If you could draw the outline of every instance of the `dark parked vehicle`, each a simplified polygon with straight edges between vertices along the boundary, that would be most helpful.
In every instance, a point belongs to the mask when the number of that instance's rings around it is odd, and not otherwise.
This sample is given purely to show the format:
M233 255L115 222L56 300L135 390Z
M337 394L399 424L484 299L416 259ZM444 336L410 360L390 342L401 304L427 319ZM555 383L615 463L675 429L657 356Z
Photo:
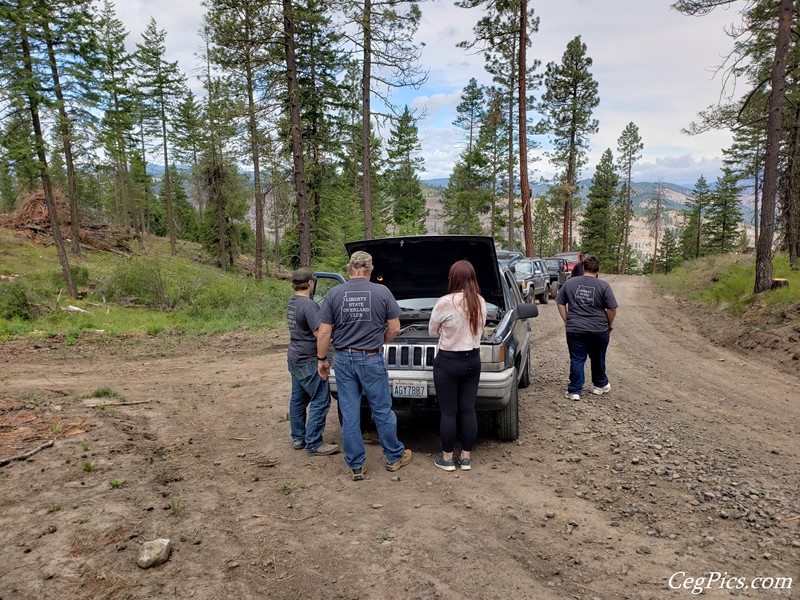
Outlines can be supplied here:
M556 257L543 259L548 271L550 279L550 288L551 296L554 298L560 288L569 277L571 272L567 269L567 261L562 258L557 258Z
M551 294L549 286L550 281L545 264L539 259L523 258L513 263L512 268L516 280L520 288L523 298L528 302L532 302L534 298L539 300L541 304L546 304Z
M482 335L480 353L482 365L476 407L479 412L491 413L498 438L505 441L516 440L519 434L519 402L518 389L530 385L530 325L528 319L539 315L536 306L523 301L512 272L498 263L493 238L481 236L413 236L363 241L345 244L349 254L360 249L372 254L374 266L372 280L387 286L391 290L402 310L400 333L393 341L383 345L384 360L388 371L394 408L416 411L438 410L432 370L438 342L428 334L428 323L431 312L438 298L447 293L447 273L453 263L461 259L469 260L475 268L479 285L487 306L487 322ZM344 281L342 275L318 272L316 286L322 289ZM332 395L337 398L336 367L333 363L329 382ZM315 287L315 299L321 301Z
M520 259L524 258L524 254L520 252L514 251L500 250L496 250L496 255L498 261L502 267L510 267Z

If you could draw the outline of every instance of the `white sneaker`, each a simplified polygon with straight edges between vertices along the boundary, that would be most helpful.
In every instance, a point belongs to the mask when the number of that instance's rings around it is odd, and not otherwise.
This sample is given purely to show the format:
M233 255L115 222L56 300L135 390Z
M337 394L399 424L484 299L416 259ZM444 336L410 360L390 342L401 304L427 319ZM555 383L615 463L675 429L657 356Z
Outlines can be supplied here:
M610 391L611 387L610 383L607 383L605 386L601 387L596 387L598 386L593 387L592 392L593 394L598 395L602 395Z
M580 394L571 393L567 391L565 393L565 398L570 400L579 401L581 398Z

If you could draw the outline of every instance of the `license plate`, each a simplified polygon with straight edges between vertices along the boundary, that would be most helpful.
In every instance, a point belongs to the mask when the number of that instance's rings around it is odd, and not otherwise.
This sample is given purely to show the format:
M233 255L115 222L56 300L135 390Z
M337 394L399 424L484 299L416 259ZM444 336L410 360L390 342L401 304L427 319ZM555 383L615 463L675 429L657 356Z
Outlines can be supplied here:
M394 380L392 383L392 396L398 398L427 398L427 381L420 381Z

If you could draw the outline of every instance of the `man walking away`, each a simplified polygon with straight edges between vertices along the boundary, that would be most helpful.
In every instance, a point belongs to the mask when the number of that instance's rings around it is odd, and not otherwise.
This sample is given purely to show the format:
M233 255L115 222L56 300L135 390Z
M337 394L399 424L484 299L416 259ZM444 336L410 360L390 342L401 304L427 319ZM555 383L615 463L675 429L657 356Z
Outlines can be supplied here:
M360 425L360 411L362 394L367 397L385 457L387 470L395 471L412 461L412 453L398 440L396 417L393 411L388 376L384 361L383 344L392 340L399 333L401 311L389 288L369 281L373 268L372 255L363 251L357 251L352 254L347 267L349 278L347 282L331 289L327 294L320 313L320 325L317 340L317 365L320 376L326 381L331 370L327 360L327 354L332 338L334 342L334 361L339 404L342 420L342 443L345 461L355 481L364 480L366 471L366 453Z
M605 357L618 305L610 286L607 282L598 279L600 263L596 256L589 255L583 259L583 275L570 277L558 292L556 299L559 313L565 324L567 343L570 355L570 368L569 385L564 397L576 401L580 400L584 382L584 366L588 355L591 363L592 394L601 395L610 391L611 387L606 374Z
M310 298L313 276L310 269L304 267L292 272L292 285L295 293L287 305L287 316L290 339L287 359L292 381L292 389L290 403L290 424L293 449L305 449L309 455L330 455L338 452L338 445L323 442L323 434L330 403L329 383L318 375L316 360L316 340L319 324L318 318L319 306Z

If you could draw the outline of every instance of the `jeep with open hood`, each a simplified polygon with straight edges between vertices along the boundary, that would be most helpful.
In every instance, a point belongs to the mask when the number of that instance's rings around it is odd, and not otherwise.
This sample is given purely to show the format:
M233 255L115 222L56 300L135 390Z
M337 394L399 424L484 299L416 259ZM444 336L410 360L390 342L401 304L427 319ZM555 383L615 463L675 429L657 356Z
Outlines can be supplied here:
M490 413L499 440L517 440L519 433L519 402L518 389L530 384L530 327L528 319L538 315L537 306L524 302L513 273L499 265L492 237L431 235L427 236L399 237L346 243L348 254L362 249L374 257L371 280L389 288L402 310L400 331L396 338L383 346L384 360L388 371L394 407L399 410L438 410L432 369L438 340L428 334L428 321L437 299L447 293L449 269L454 262L464 259L472 263L487 307L487 322L482 335L480 351L482 366L476 408L479 413ZM318 294L324 280L345 281L341 274L317 273L316 301L322 301ZM337 397L334 362L329 380L332 396Z

